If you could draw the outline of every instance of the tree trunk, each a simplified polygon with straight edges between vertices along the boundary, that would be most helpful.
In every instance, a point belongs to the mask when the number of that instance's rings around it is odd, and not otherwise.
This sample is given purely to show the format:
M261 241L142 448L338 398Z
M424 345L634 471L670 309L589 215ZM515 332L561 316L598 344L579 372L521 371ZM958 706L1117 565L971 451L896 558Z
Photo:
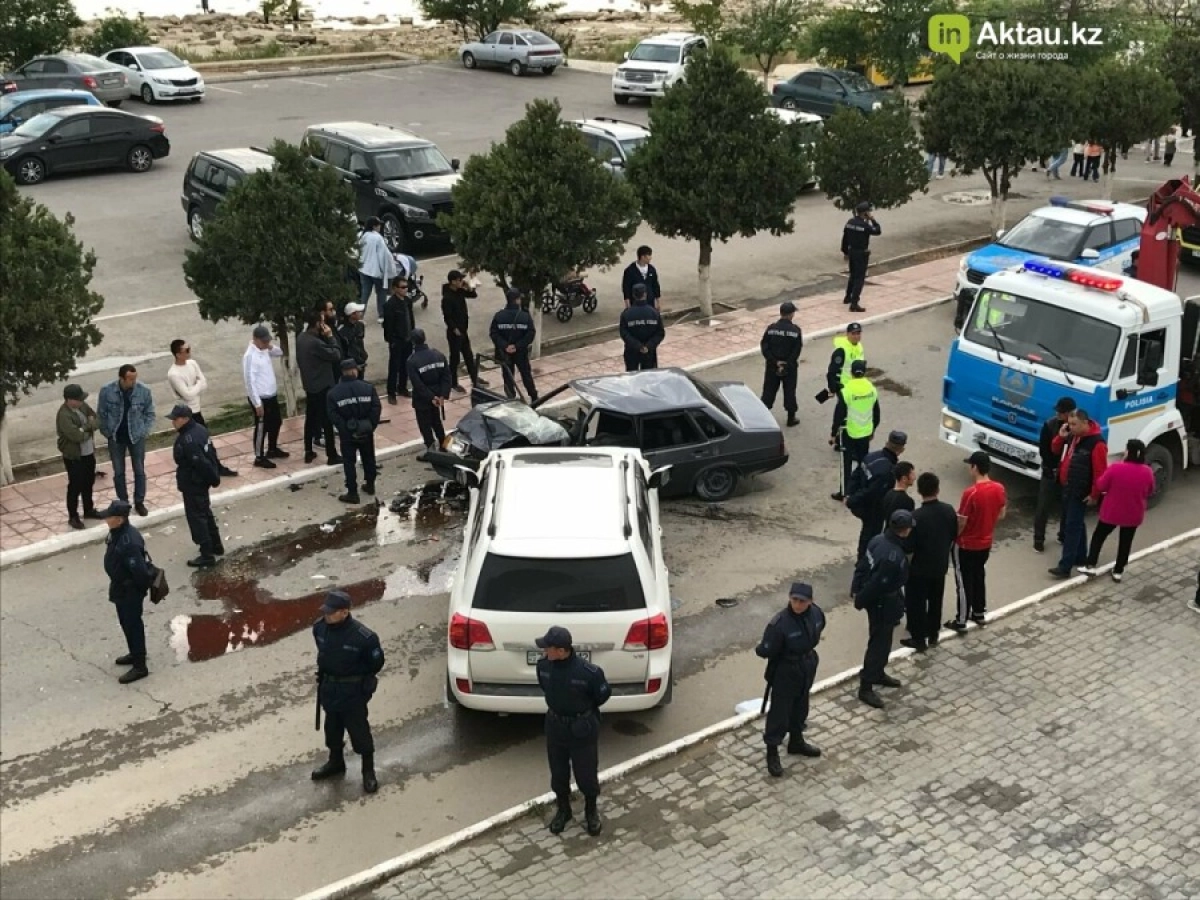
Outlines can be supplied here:
M291 349L292 339L289 329L286 325L283 326L276 324L276 333L279 337L280 346L283 352L282 363L284 399L287 416L294 416L298 414L298 400L295 379L295 364L292 358L292 353Z
M540 359L543 339L543 308L540 298L540 294L535 294L530 303L530 314L533 320L535 331L534 340L530 350L530 359Z
M703 237L699 242L698 284L699 290L699 302L702 316L709 319L713 314L711 275L712 243L711 237Z
M0 485L6 485L14 482L14 478L9 443L7 420L6 416L0 416Z

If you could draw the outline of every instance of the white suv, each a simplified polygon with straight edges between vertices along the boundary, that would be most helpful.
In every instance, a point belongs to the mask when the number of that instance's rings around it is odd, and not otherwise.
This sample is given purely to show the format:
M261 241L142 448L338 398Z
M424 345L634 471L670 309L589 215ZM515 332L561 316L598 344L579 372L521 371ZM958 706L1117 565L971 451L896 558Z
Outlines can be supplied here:
M692 33L669 33L644 39L632 51L625 54L623 63L615 70L612 80L612 90L615 103L625 105L633 97L662 97L667 89L682 80L689 56L698 49L708 49L709 43L705 37Z
M601 116L589 119L572 120L572 124L578 128L589 151L612 173L622 178L629 158L646 143L650 136L649 128L636 123Z
M492 451L476 473L460 467L460 481L471 488L471 504L464 532L464 544L450 596L447 667L447 699L454 704L481 711L540 714L547 710L534 668L541 655L534 642L552 625L565 626L574 636L576 653L602 667L613 690L605 711L634 711L668 703L671 693L672 615L667 572L661 548L658 489L667 479L667 469L652 472L639 451L626 448L536 448Z

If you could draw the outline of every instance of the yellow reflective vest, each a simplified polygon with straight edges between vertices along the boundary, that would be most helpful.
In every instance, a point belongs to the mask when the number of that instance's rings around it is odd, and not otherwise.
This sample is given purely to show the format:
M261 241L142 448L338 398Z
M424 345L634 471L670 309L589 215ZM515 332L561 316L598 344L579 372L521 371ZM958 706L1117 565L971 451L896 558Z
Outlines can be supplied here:
M842 390L842 398L846 408L845 434L851 438L867 438L874 432L874 411L878 397L877 389L866 377L860 376L849 380Z
M861 341L857 344L853 343L843 335L835 336L833 341L835 350L840 349L844 351L844 359L840 377L841 384L844 386L851 380L850 369L853 362L865 358L865 349Z

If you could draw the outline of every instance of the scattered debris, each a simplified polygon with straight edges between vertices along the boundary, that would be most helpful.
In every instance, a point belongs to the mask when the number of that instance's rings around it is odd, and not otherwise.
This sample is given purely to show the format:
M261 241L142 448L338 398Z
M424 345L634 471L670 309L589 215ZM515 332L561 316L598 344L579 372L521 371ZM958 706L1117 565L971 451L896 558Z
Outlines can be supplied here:
M304 485L293 483L289 485L289 491L296 492L302 490L303 486Z
M336 526L334 523L325 523L320 525L320 530L324 533L331 533L335 530Z
M717 605L723 608L732 608L737 606L739 602L737 598L724 597L726 598L719 598L715 601Z

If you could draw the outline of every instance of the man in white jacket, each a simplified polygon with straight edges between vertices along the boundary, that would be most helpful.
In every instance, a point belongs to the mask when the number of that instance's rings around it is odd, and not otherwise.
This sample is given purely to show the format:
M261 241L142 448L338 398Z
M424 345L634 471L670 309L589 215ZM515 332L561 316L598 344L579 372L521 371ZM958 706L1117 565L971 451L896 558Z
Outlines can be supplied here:
M181 405L187 406L193 411L192 419L204 427L208 427L201 412L201 395L207 388L206 379L199 365L191 356L190 344L182 339L174 339L170 345L170 350L174 358L174 362L167 372L167 379L170 387ZM219 472L222 476L231 477L239 473L218 462Z
M264 325L258 325L253 329L251 342L243 356L243 375L247 399L255 416L253 443L255 458L254 466L262 468L275 468L276 464L272 460L278 458L287 458L290 454L277 446L282 420L277 394L278 390L276 377L272 360L282 356L282 350L274 344L270 330Z
M373 288L376 296L377 321L382 322L384 306L392 279L399 274L399 268L381 232L381 219L372 216L366 223L365 227L358 240L360 252L359 265L360 289L360 303L366 306Z

